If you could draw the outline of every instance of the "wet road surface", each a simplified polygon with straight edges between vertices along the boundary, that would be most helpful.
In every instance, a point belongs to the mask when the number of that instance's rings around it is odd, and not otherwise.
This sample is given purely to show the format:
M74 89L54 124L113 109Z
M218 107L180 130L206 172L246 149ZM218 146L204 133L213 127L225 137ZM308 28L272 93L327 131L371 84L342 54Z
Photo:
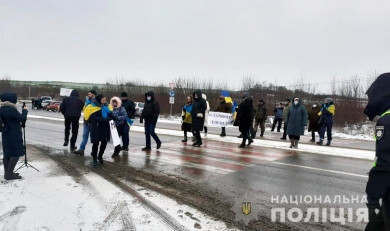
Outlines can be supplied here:
M121 153L120 157L115 159L110 158L114 148L109 144L104 157L105 161L116 166L126 167L139 170L159 176L165 176L175 179L182 179L186 182L208 192L216 191L214 200L221 202L220 208L206 209L209 214L216 210L214 215L231 217L231 211L220 211L228 208L232 210L235 200L242 197L246 194L253 202L253 208L258 214L259 221L253 222L248 226L243 226L239 228L251 230L261 227L265 230L291 230L297 229L308 230L322 230L326 228L330 230L358 230L363 228L365 224L353 223L345 225L326 223L320 225L315 223L298 224L294 223L280 224L270 224L270 208L277 206L271 203L271 195L319 195L344 195L349 196L354 195L363 196L367 179L367 173L371 167L371 161L328 156L305 153L294 150L288 151L269 148L252 147L242 150L235 144L205 140L203 148L195 148L188 144L180 142L181 138L169 136L160 136L164 146L159 150L154 149L150 152L142 152L140 148L144 146L144 134L137 132L130 132L130 150L126 153ZM36 119L29 119L26 131L28 143L40 145L67 152L67 148L62 147L63 141L63 123L59 122ZM73 154L67 154L75 160L91 161L90 154L91 143L88 143L85 157L73 157ZM337 207L349 207L358 208L365 207L364 204L359 203L354 205L336 204ZM82 127L80 127L77 145L81 140L81 133ZM205 192L205 196L212 198L214 196ZM284 205L288 208L294 207L294 204ZM232 211L236 214L242 211ZM344 146L350 145L339 142ZM213 132L219 132L216 128Z

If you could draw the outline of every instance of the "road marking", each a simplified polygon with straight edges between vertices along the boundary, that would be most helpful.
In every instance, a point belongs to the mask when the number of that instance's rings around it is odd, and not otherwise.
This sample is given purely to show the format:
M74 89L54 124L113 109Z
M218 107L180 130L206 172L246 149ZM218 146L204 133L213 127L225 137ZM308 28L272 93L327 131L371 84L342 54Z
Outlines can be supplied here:
M351 173L339 171L324 169L312 167L299 165L284 163L283 162L273 161L274 162L269 162L275 164L288 166L300 168L313 170L318 171L333 173L339 174L352 176L364 178L368 178L368 175L364 175Z
M307 144L300 144L300 150L294 150L298 153L307 153L325 155L331 156L352 158L368 160L374 160L375 152L373 151L364 150L348 148L332 147L319 146L315 146ZM284 142L273 140L254 140L253 146L265 148L272 148L282 150L291 151L286 142ZM209 134L207 138L209 140L222 142L229 143L238 144L242 141L234 137L222 137L222 138L217 135ZM156 128L156 133L163 135L182 137L183 135L182 131ZM64 121L64 119L46 117L44 116L28 115L29 118L44 119L58 121ZM144 128L140 126L132 126L131 131L134 132L144 132Z

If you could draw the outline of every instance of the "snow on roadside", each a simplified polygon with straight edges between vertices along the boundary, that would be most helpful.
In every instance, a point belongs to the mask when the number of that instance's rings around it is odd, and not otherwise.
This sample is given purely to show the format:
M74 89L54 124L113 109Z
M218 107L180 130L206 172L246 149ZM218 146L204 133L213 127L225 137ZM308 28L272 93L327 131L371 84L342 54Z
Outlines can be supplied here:
M30 168L24 168L18 171L25 179L5 182L1 176L0 191L0 226L5 230L106 230L172 230L169 226L164 223L162 219L147 208L136 198L91 171L76 177L70 176L55 163L49 159L40 158L39 160L33 158L32 165L40 170L40 173ZM163 210L168 212L173 219L190 230L198 230L202 227L206 230L228 230L225 224L201 213L191 207L181 204L156 192L134 185L130 186L140 191L140 195L145 199L152 202ZM0 175L5 173L1 166ZM194 217L188 215L194 213Z

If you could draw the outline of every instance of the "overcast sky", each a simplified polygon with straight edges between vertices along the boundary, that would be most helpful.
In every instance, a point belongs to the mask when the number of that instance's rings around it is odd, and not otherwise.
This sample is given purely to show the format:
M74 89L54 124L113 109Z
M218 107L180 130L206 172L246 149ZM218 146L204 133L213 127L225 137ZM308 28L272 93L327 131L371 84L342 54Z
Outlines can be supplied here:
M0 0L0 76L9 75L12 79L27 80L50 80L88 82L103 82L117 76L129 79L140 79L150 82L168 82L179 76L191 77L196 76L202 79L212 78L217 81L228 81L230 86L240 85L243 76L250 75L255 76L258 80L290 84L302 78L314 82L326 82L332 80L333 76L348 77L356 73L364 77L369 73L375 71L384 72L390 70L390 1L346 0L261 0L254 1L244 0L164 0L112 1L92 0L86 1L76 0L56 1L24 0Z

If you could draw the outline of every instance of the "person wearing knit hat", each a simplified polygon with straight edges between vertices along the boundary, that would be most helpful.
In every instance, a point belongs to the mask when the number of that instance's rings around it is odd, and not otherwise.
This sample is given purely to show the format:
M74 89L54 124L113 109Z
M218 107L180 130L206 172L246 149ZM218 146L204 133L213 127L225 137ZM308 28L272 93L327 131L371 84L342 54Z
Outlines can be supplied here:
M319 142L316 143L319 145L323 145L323 143L325 136L325 131L327 134L327 141L326 146L331 146L332 136L333 119L335 112L335 106L332 98L326 98L324 103L319 113L318 112L318 116L320 116L319 122L320 126L320 138Z
M261 129L261 132L260 137L263 137L265 130L265 123L268 116L268 110L263 99L260 99L257 106L255 110L254 117L255 122L254 129L255 132L253 137L252 135L252 138L255 138L259 125Z
M135 105L134 101L128 98L128 93L126 92L122 92L121 94L122 106L126 111L128 118L133 119L135 118L135 111L136 113ZM122 150L124 151L128 151L128 147L130 142L129 135L130 127L128 126L124 126L123 129L124 129L122 137L123 147L122 145Z
M84 114L83 133L83 138L79 148L79 150L73 152L74 154L79 155L84 155L84 151L88 142L89 137L90 133L90 128L88 120L85 117L85 112ZM86 108L89 107L94 100L97 95L97 94L96 90L93 90L93 89L89 91L87 96L86 97L86 101L85 101L83 110L84 112Z

